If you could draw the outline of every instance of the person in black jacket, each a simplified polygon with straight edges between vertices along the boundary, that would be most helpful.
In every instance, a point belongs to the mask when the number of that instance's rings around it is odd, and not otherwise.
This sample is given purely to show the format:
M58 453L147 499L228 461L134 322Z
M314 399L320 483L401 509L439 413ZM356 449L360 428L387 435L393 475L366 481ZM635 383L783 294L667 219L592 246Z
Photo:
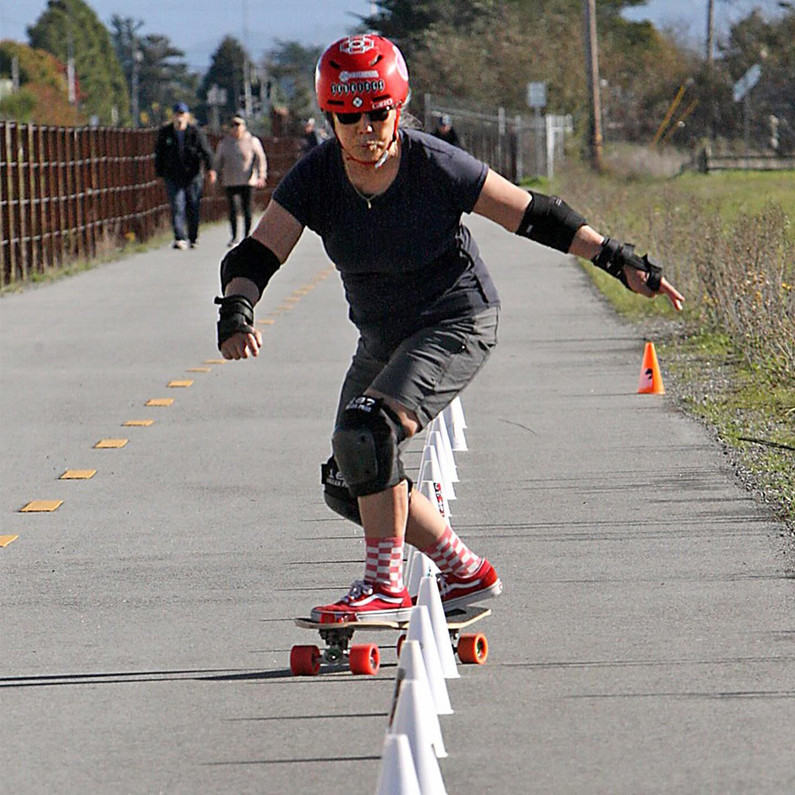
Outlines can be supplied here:
M443 114L440 118L437 126L433 133L434 136L450 144L461 148L460 139L455 129L452 125L451 117L447 114Z
M203 182L202 165L207 172L210 184L215 184L216 177L212 151L204 134L197 126L189 122L189 108L184 102L173 105L173 121L160 128L155 151L155 173L164 180L171 209L174 238L173 249L195 248L197 243Z

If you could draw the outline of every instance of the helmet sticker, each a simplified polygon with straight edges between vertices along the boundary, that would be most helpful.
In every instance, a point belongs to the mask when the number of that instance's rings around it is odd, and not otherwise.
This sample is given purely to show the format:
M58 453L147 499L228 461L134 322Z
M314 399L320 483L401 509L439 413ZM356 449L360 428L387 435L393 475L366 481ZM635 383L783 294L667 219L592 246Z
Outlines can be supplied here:
M408 82L409 78L407 66L400 50L393 44L393 49L395 57L396 67L398 72L402 79Z
M341 71L339 77L340 81L345 82L351 79L374 78L378 78L380 73L376 70L369 70L365 71L354 71L356 72Z
M350 83L331 83L331 90L332 95L344 95L364 93L377 93L385 90L385 80L367 80L365 81L358 81Z
M371 37L363 35L349 37L341 41L339 47L339 51L352 55L363 54L375 47L375 43Z

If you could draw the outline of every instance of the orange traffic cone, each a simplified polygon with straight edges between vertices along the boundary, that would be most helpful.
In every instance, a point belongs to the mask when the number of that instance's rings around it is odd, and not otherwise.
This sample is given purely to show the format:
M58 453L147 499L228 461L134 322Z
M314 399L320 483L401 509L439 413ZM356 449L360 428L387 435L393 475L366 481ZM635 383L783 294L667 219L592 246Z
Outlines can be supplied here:
M645 347L639 381L638 394L665 394L665 391L653 342L646 342Z

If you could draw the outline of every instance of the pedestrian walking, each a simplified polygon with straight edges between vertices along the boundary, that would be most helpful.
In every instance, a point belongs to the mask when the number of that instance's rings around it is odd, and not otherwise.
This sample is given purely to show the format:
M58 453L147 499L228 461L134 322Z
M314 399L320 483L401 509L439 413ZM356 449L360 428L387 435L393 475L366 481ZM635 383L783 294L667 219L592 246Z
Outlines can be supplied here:
M231 121L228 134L218 144L215 155L215 164L219 181L226 193L228 203L231 234L228 244L229 248L237 242L238 222L238 202L243 216L243 237L248 237L252 221L252 197L254 188L265 188L267 176L267 160L261 141L248 130L245 119L236 115Z
M214 184L216 177L211 148L202 130L190 121L189 107L184 103L176 103L173 107L173 120L160 128L155 149L155 173L164 180L171 209L171 217L174 236L173 249L195 248L197 244L200 219L200 205L203 189L203 168L207 174L210 184Z
M438 123L434 131L434 136L452 145L460 147L461 145L457 132L453 126L451 117L447 114L444 114L439 117Z
M305 154L324 141L316 127L316 122L314 118L308 118L304 123L304 130L301 141L301 151Z
M316 97L335 135L297 162L278 186L255 231L222 259L218 346L226 359L245 359L258 354L263 338L254 325L254 307L271 277L288 258L306 226L318 234L341 276L352 320L359 332L358 344L341 389L331 442L333 455L322 467L325 500L331 509L363 525L366 550L363 576L338 601L313 608L313 620L406 619L413 603L403 582L402 560L405 540L431 558L440 569L440 593L446 611L501 593L502 584L492 564L465 544L430 501L411 485L400 459L404 442L422 429L474 379L496 344L500 302L494 282L461 215L474 212L525 238L590 260L636 292L650 298L662 293L680 310L683 299L652 260L636 256L632 247L599 233L562 199L521 189L460 148L400 123L409 95L409 73L398 47L381 36L366 34L343 38L327 48L316 67Z

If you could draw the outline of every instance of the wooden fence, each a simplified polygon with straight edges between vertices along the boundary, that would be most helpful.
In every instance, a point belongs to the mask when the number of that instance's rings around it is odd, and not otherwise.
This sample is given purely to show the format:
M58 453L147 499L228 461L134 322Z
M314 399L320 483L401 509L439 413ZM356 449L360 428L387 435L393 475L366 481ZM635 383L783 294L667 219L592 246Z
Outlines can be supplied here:
M36 274L44 273L76 261L88 261L126 242L145 241L169 226L170 212L164 185L154 172L154 148L158 131L109 128L63 128L0 122L0 287L28 281ZM258 205L266 204L274 187L299 156L298 140L290 138L264 138L263 143L268 159L268 185L255 195ZM227 202L222 190L206 188L202 203L202 220L217 220L226 216ZM210 136L210 143L214 149L219 137Z

